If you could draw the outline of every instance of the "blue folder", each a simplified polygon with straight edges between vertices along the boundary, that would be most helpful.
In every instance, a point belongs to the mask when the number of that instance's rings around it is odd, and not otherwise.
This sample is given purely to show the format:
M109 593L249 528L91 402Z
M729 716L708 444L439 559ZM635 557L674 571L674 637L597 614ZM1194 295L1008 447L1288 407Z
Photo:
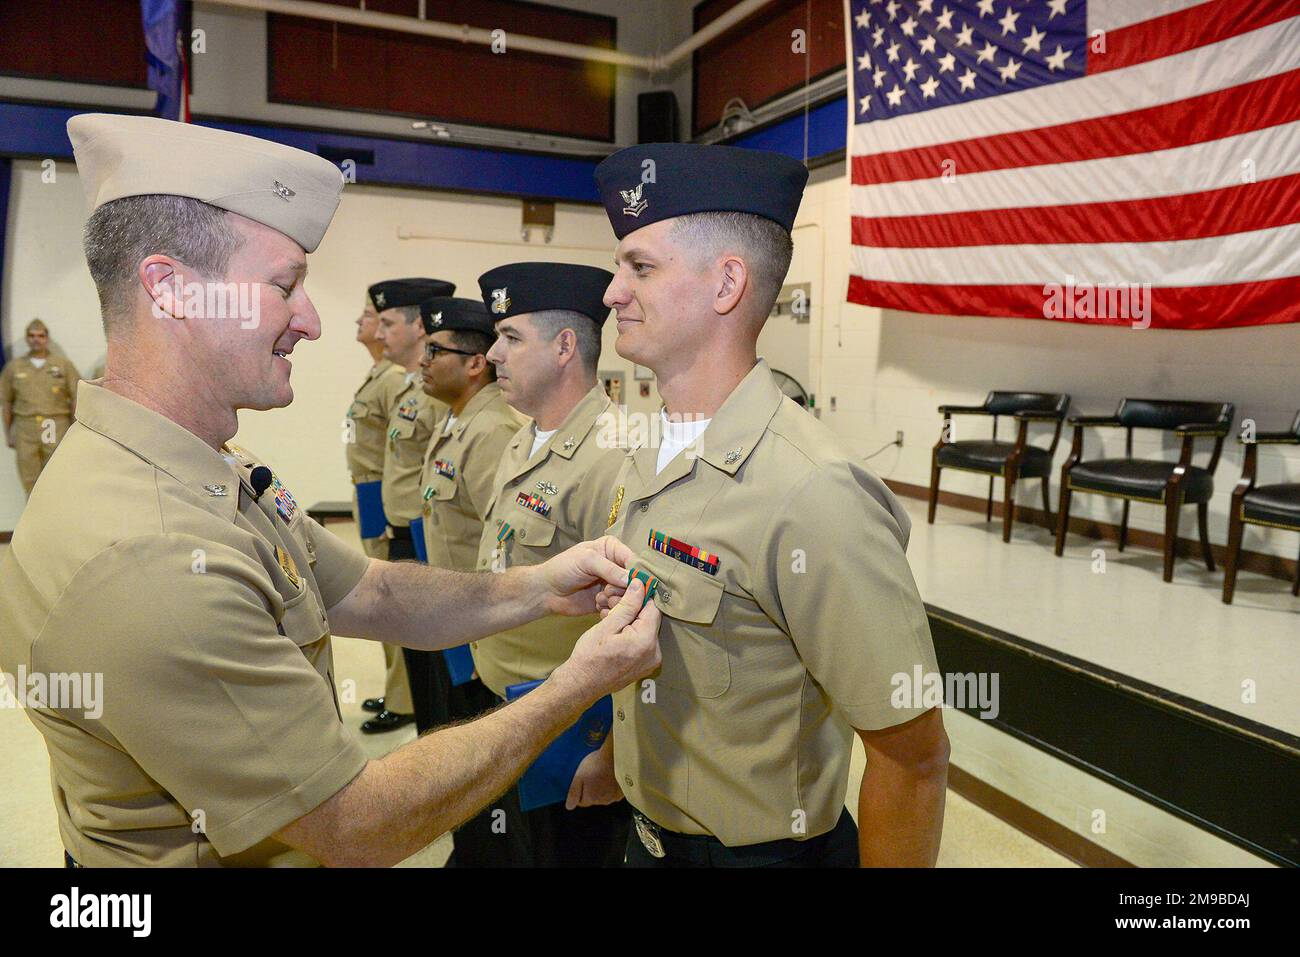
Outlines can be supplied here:
M444 650L443 653L452 685L457 686L467 683L473 678L475 669L472 653L469 644L459 646Z
M425 539L423 533L423 522L422 518L416 518L410 522L410 528L414 550L419 561L423 563L427 563L428 559Z
M564 803L578 767L587 756L601 747L611 729L613 710L611 696L606 696L587 709L578 720L551 743L525 772L518 784L521 806L525 812L557 803ZM543 681L537 680L506 686L506 701L513 701L540 685Z
M455 686L463 685L473 679L475 669L471 650L468 644L442 651L449 672L451 684ZM413 543L418 559L422 562L428 562L426 545L423 533L423 518L415 518L410 524Z
M360 533L362 539L376 538L383 535L388 525L382 502L381 481L358 483L355 487L357 496Z

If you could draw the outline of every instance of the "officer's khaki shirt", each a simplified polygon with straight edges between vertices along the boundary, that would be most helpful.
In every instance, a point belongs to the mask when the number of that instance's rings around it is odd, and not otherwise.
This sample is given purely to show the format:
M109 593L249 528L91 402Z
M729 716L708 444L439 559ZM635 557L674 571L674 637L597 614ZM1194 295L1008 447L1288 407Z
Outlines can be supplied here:
M891 493L819 421L781 393L761 358L713 417L695 447L681 453L656 477L657 448L648 443L628 453L617 482L623 493L611 531L635 551L638 563L661 580L654 599L663 616L660 634L662 665L649 686L640 681L615 694L615 771L627 799L650 819L675 832L713 835L729 846L815 836L834 827L844 807L852 729L880 729L912 720L927 709L892 705L893 676L938 671L927 618L905 556L910 521ZM649 544L657 531L703 551L701 565L717 560L714 574L676 559Z
M357 391L347 413L353 432L346 447L347 465L354 484L374 481L382 478L387 430L397 402L397 395L405 389L405 370L386 359L381 359L369 372L365 381Z
M485 515L493 499L493 480L507 444L521 426L523 418L506 403L498 384L492 381L471 398L448 433L444 432L450 408L439 421L425 457L421 479L423 527L429 565L467 571L475 568Z
M360 579L369 561L311 520L278 480L255 502L247 479L254 459L236 451L233 464L190 432L145 407L84 382L75 422L39 482L0 563L0 667L9 674L102 674L102 715L87 714L86 701L52 701L27 713L46 739L61 837L71 856L86 866L153 865L186 866L309 864L310 860L270 836L340 790L363 769L367 757L341 720L334 687L328 608L341 601Z
M540 564L577 543L601 537L607 527L614 480L624 461L624 450L617 445L616 409L599 384L575 406L547 442L530 458L534 435L532 423L524 426L509 443L494 481L495 497L489 508L479 548L478 568L485 571ZM550 616L470 644L480 679L502 699L508 685L543 678L568 658L578 638L600 619L595 615L581 618ZM503 522L509 524L512 534L497 542Z
M438 421L447 411L448 406L424 393L419 372L398 394L389 419L384 450L381 493L384 510L390 526L405 527L422 513L421 474L424 457Z
M11 405L15 418L57 416L70 416L80 376L75 366L65 356L49 354L43 366L39 369L32 363L30 356L17 357L6 364L0 374L0 401Z

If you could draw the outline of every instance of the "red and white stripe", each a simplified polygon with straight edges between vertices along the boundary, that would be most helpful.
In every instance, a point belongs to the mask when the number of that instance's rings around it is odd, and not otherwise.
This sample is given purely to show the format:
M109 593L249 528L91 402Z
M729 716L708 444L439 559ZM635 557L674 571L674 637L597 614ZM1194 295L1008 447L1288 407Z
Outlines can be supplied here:
M1153 327L1204 328L1300 321L1300 0L1088 0L1089 31L1106 30L1106 54L1090 56L1087 76L1038 88L859 125L850 123L852 245L848 300L916 312L1043 318L1047 283L1150 283ZM1085 321L1128 325L1128 316Z

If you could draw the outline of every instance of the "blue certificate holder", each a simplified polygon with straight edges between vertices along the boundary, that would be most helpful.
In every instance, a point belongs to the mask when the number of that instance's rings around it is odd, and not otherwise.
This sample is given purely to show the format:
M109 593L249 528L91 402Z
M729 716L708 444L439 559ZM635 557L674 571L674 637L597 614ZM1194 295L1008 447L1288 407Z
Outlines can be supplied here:
M475 670L472 654L469 645L464 645L442 650L452 686L462 685L473 679ZM423 533L423 518L415 518L410 524L413 543L417 558L422 562L427 563L428 559L425 539Z
M527 811L554 804L565 802L577 768L587 756L602 746L612 727L612 697L606 696L585 711L575 724L567 729L548 746L522 776L518 785L522 810ZM506 686L506 701L513 701L539 686L543 681L538 680Z
M410 524L410 528L414 550L419 561L426 564L428 560L426 543L423 533L423 522L422 518L415 518Z
M468 644L444 650L443 653L452 685L457 686L467 683L474 677L475 667L471 650Z
M382 502L381 481L377 480L369 482L359 483L355 486L357 496L360 538L365 539L377 538L384 535L388 524Z

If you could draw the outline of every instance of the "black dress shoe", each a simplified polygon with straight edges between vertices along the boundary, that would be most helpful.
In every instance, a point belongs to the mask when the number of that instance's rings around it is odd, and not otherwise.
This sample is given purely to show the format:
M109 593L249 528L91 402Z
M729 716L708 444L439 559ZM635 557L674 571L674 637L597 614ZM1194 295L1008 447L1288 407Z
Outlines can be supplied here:
M383 696L376 698L369 698L364 700L361 706L364 711L377 714L385 710L385 700Z
M385 710L361 724L361 732L368 734L382 733L394 730L414 722L415 716L411 714L402 714Z

